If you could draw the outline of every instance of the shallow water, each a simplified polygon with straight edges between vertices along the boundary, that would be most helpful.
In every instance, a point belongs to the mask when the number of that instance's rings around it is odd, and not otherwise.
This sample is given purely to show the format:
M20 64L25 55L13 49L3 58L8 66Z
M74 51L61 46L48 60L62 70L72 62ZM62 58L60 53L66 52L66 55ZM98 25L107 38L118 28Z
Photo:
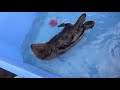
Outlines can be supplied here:
M99 78L106 77L104 78L115 77L119 77L120 75L120 13L118 12L57 12L59 13L53 12L40 12L42 13L38 13L36 18L31 28L27 34L20 48L23 58L24 62L34 65L45 70L61 77L73 77L71 78L78 77L94 78L101 77ZM86 31L82 39L72 48L69 51L62 55L50 61L44 61L37 59L33 53L31 52L30 45L33 43L44 43L48 41L54 36L60 32L63 28L53 27L50 26L49 23L51 19L56 19L56 17L59 17L58 22L60 24L63 22L68 23L66 22L75 23L78 18L82 13L86 13L87 15L86 21L90 20L94 20L95 21L95 25L93 29L89 30Z

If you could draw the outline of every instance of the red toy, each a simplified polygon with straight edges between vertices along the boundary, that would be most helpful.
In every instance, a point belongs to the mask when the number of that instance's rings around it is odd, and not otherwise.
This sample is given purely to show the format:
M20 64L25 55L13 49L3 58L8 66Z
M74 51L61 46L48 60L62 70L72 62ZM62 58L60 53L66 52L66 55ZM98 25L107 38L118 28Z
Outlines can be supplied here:
M55 26L58 25L58 17L55 19L51 19L49 23L53 28Z

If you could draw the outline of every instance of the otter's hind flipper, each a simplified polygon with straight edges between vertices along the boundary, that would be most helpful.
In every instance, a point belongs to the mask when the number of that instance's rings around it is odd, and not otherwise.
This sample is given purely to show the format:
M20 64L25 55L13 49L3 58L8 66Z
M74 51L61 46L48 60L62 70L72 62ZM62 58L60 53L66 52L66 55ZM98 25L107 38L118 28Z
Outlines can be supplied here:
M86 18L86 14L85 13L83 14L79 17L77 21L74 25L76 26L80 26L84 23Z
M74 26L70 23L63 23L57 26L60 27L64 27L69 25L70 26Z
M88 21L84 23L83 26L85 29L93 28L95 24L95 22L93 21Z

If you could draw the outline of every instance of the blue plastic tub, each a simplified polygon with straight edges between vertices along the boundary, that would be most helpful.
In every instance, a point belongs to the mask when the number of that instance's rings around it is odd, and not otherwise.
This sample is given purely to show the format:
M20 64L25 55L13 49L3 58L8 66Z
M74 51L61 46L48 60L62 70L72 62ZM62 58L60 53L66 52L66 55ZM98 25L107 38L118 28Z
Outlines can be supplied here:
M47 77L57 77L44 71L36 67L26 63L24 63L21 55L20 50L19 48L21 44L25 37L25 36L29 30L37 14L36 12L0 12L0 67L11 72L23 77L28 78L40 78Z
M112 77L112 78L120 76L120 13L118 12L85 12L57 12L59 13L51 12L42 12L38 13L34 12L21 12L17 13L13 12L1 12L0 15L0 48L0 67L1 67L16 74L26 78L29 77L39 77L43 78L58 77L90 77L94 78L99 77L105 77L107 78ZM86 21L87 20L93 20L95 21L95 25L93 29L91 30L86 31L81 41L76 44L73 48L63 55L54 59L50 61L42 61L36 58L32 52L31 53L30 45L33 43L40 43L48 41L51 38L62 30L62 28L55 27L51 27L48 22L52 19L56 19L56 17L60 17L58 19L58 23L67 22L75 23L77 19L82 13L86 13L87 15Z

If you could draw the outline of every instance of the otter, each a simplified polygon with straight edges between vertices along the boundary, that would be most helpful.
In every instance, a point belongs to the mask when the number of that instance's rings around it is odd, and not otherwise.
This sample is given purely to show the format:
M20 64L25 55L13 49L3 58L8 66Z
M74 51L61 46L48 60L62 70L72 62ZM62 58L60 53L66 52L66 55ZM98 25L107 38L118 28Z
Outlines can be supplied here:
M78 19L74 25L70 23L62 23L59 25L57 26L60 27L64 27L63 29L60 33L56 35L49 41L45 43L31 44L31 48L36 57L42 60L51 60L59 55L63 54L67 51L78 42L81 38L84 32L89 29L93 28L93 27L95 23L94 21L89 21L85 22L86 17L86 13L83 13Z

